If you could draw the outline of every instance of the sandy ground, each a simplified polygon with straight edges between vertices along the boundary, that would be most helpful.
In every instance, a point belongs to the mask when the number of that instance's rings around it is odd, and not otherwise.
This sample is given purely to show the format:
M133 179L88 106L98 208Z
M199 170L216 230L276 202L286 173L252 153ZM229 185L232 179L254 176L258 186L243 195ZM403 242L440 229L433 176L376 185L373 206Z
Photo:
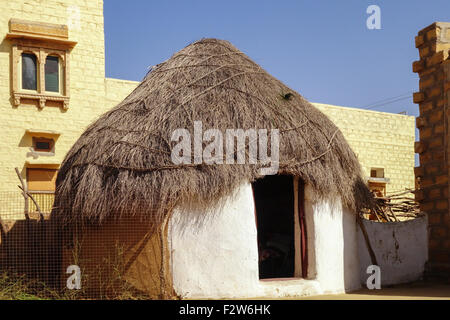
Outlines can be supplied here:
M351 293L332 295L323 295L300 298L303 300L450 300L450 284L429 283L421 282L413 283L382 288L377 290L362 289Z

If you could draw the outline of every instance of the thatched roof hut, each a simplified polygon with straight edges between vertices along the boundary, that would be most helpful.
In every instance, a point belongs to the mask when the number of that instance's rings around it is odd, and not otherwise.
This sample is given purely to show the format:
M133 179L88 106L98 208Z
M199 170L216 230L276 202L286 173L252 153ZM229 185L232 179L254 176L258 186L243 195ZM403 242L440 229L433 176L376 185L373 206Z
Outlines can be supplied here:
M153 67L135 90L123 101L89 126L67 154L58 174L53 218L66 223L81 219L99 223L106 219L130 216L157 223L172 209L189 202L206 207L220 198L228 194L243 181L253 181L258 178L259 164L208 164L174 165L171 159L171 134L175 129L182 128L192 131L194 121L202 121L204 130L211 128L223 130L230 128L263 128L280 130L280 153L279 174L287 174L299 177L315 191L316 196L339 195L346 206L357 211L370 201L370 194L361 177L360 166L356 157L338 128L324 115L299 94L276 79L227 41L212 39L203 39L189 45L164 62Z
M61 284L65 285L65 269L72 264L80 265L89 282L90 292L96 296L105 289L110 294L124 286L117 283L105 284L104 279L116 280L114 275L119 268L127 285L156 297L186 296L191 297L225 297L321 293L325 290L342 290L359 286L355 213L371 204L371 195L363 180L357 158L340 131L329 119L300 95L273 77L227 41L205 38L189 45L164 62L152 68L141 83L127 98L88 127L66 156L57 176L55 200L51 220L61 226L54 242L61 244L61 256L55 256L53 266L61 271ZM183 129L195 137L195 125L199 120L203 130L213 129L224 132L230 129L279 131L278 174L264 177L260 170L266 163L247 161L242 164L196 162L174 163L172 156L176 145L172 135L176 130ZM261 285L259 280L268 277L314 279L308 282ZM274 267L264 262L277 250L284 256L282 264ZM238 159L241 151L236 145L228 154ZM120 268L104 261L120 261ZM269 154L277 151L270 143ZM252 149L244 151L249 157Z

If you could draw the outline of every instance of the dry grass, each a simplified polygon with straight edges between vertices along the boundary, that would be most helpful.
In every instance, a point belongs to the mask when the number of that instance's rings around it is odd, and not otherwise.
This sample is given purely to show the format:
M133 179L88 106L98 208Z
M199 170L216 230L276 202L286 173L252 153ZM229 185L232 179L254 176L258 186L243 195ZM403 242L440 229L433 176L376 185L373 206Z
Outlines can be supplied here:
M18 275L6 272L2 272L0 275L0 300L73 300L80 299L81 296L80 291L72 290L57 291L48 286L43 282L33 279L28 278L23 275Z
M371 196L361 177L361 170L358 160L340 131L329 119L300 95L270 75L227 41L212 39L204 39L191 44L151 70L140 84L124 101L102 116L87 129L67 154L58 175L55 202L52 218L65 223L81 220L97 224L105 219L118 218L125 215L134 215L158 225L172 208L194 203L205 208L231 192L244 181L253 181L258 178L259 165L245 164L225 165L187 165L173 166L170 154L175 143L169 141L174 129L185 128L193 134L193 121L202 121L204 130L211 128L222 130L231 129L280 129L280 173L298 176L314 188L317 197L339 195L347 207L358 210L370 204Z

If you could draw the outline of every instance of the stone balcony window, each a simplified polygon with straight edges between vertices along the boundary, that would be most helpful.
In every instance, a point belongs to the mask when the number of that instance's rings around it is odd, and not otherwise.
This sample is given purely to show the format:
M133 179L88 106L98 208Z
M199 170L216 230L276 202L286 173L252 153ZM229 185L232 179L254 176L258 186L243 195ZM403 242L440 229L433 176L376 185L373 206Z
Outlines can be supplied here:
M12 94L14 105L17 107L23 103L28 104L34 104L41 109L47 106L56 106L66 110L69 105L70 95L69 90L70 84L69 69L69 55L71 50L76 44L76 42L68 40L68 29L66 25L62 25L28 21L15 19L11 19L9 23L9 28L10 32L6 35L6 39L10 40L12 45Z

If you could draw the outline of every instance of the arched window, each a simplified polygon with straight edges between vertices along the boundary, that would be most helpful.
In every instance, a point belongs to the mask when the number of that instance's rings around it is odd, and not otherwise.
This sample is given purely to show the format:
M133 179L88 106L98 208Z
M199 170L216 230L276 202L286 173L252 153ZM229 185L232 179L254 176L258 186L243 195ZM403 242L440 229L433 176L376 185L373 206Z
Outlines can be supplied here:
M60 92L60 68L59 57L57 56L50 56L50 55L46 57L45 68L45 91L52 92Z
M37 60L35 55L31 53L22 53L22 89L31 90L37 90Z
M64 110L68 108L70 96L70 83L69 79L70 67L70 51L77 43L68 39L68 29L66 25L11 19L9 23L10 31L5 38L11 41L12 59L11 77L13 103L16 108L23 104L34 104L37 108L41 109L47 106L60 107Z

